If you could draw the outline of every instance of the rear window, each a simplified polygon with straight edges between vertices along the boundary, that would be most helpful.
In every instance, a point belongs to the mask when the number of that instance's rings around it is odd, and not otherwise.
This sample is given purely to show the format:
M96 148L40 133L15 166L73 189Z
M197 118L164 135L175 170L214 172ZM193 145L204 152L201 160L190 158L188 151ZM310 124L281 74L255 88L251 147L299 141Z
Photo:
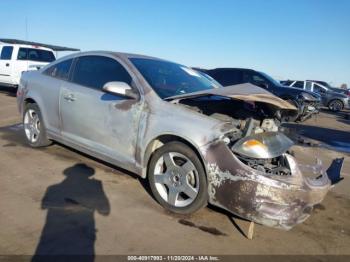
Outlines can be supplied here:
M69 74L73 59L69 59L64 61L63 61L52 66L45 70L44 74L57 78L65 80L68 80L69 76Z
M18 54L17 59L20 60L27 60L41 62L51 62L55 60L55 56L54 56L53 52L46 50L37 49L31 48L20 48Z
M3 60L10 60L12 56L13 48L12 46L4 46L1 51L0 59Z

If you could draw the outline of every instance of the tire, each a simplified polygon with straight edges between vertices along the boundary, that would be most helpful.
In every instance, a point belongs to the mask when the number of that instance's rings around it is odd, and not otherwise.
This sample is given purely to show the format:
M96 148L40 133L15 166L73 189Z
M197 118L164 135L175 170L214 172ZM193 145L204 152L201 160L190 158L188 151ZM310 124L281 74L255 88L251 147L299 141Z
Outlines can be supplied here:
M156 150L152 156L148 166L148 179L150 187L155 198L164 208L172 212L180 214L191 214L208 204L208 194L207 181L204 168L196 153L188 146L180 142L170 142Z
M28 143L31 147L35 148L40 147L44 147L50 145L52 142L47 138L46 131L42 116L39 107L34 103L30 103L25 106L25 108L23 116L23 123L25 136Z
M328 105L329 110L333 111L331 112L336 112L341 111L344 107L344 105L342 101L338 99L335 99L331 101L330 102Z

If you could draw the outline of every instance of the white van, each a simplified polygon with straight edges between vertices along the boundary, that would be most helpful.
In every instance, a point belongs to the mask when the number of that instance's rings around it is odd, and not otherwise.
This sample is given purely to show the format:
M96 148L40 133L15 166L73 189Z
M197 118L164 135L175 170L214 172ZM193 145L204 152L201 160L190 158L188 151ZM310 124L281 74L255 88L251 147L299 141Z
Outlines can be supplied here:
M37 70L51 62L57 59L56 58L54 51L79 51L79 49L68 48L25 41L21 40L7 39L0 39L0 85L3 85L17 87L21 76L22 72L32 70Z

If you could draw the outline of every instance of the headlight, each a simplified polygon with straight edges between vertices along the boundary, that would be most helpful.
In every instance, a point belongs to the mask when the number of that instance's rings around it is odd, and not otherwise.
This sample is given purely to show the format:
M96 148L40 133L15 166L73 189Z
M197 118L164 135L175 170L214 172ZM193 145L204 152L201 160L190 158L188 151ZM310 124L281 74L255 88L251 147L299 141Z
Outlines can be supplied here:
M260 159L264 159L273 158L281 155L287 151L294 143L286 136L282 133L278 132L265 132L245 137L239 140L231 147L232 151L240 155L252 158Z
M246 154L253 155L258 155L262 158L269 158L269 154L267 146L265 145L261 142L255 139L251 139L246 141L242 144L242 149Z

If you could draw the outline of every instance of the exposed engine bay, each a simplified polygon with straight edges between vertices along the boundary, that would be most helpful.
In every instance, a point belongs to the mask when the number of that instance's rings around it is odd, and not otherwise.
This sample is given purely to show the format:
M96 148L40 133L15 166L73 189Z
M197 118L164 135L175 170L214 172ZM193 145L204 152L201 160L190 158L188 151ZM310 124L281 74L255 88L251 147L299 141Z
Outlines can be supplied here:
M277 131L280 124L279 118L279 110L264 103L250 102L252 103L239 100L235 100L224 98L215 97L206 99L202 98L185 99L180 101L180 103L198 112L217 119L223 121L232 123L234 127L241 131L240 136L236 139L254 134L270 131Z
M262 172L269 176L274 175L280 175L282 176L291 175L291 171L285 158L284 153L293 143L286 137L281 134L275 135L279 130L280 122L278 119L277 109L272 106L264 103L252 102L248 102L239 100L216 97L205 99L201 98L187 99L181 101L180 103L198 112L223 121L231 123L236 129L225 137L225 142L241 161L248 166L254 169ZM286 142L276 145L269 145L269 138L277 136L281 141L286 140ZM264 150L267 146L271 148L264 155ZM261 138L261 133L269 133L265 136ZM253 139L243 139L243 143L238 143L245 137ZM259 151L257 155L249 150ZM271 150L275 150L279 149L271 155ZM263 144L265 141L266 145Z
M237 157L244 163L250 167L264 173L268 175L272 175L289 176L291 175L291 171L285 156L284 155L269 159L256 159L238 155Z

